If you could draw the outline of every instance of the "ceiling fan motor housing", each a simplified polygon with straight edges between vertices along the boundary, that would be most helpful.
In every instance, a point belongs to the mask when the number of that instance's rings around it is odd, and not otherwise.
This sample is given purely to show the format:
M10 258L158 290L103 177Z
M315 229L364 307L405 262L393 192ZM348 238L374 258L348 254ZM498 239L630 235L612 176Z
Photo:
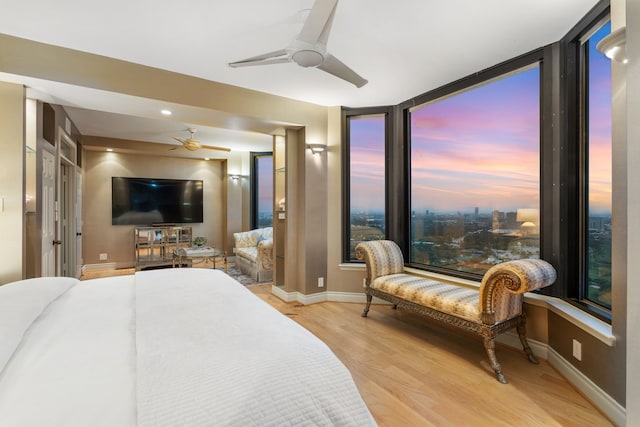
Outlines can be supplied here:
M294 52L292 56L292 60L297 64L303 67L315 67L321 64L324 60L324 56L319 52L315 50L299 50Z

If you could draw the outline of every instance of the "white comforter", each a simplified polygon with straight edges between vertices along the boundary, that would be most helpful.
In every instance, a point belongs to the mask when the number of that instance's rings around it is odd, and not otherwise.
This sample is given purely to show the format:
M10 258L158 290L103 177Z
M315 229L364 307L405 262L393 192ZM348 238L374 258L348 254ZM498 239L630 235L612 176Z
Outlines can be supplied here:
M375 425L346 368L325 345L309 332L268 305L222 272L202 269L172 269L138 273L134 276L79 282L51 303L29 328L9 361L0 373L0 425L51 425L178 426L191 425L239 426L332 425Z

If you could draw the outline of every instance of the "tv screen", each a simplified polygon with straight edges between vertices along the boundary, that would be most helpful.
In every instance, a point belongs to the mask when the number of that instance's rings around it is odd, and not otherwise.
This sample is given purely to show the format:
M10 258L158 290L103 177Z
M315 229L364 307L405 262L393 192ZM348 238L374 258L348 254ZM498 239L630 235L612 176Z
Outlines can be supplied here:
M203 223L203 181L197 180L155 179L147 178L112 177L112 225L145 225L175 223Z

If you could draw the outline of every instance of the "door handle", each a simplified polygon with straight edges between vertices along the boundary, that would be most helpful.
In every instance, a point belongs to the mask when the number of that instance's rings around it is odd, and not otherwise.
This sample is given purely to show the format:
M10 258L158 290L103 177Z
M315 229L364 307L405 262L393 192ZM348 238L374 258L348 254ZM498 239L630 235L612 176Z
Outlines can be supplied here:
M62 243L62 241L60 240L53 240L52 244L55 245L61 245Z

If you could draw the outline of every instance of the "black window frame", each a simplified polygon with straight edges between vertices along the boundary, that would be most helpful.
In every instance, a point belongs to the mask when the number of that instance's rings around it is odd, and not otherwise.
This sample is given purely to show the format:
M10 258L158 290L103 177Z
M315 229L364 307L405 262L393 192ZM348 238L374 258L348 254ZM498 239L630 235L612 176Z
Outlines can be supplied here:
M407 195L406 206L410 205L411 172L410 165L411 142L410 137L410 110L417 106L436 101L490 82L531 66L538 64L540 72L540 180L540 231L541 235L540 246L540 257L544 259L551 251L547 243L550 236L547 225L550 221L544 216L549 203L544 196L544 192L552 178L551 171L548 162L544 161L548 156L550 141L549 135L545 135L544 130L546 123L544 119L544 105L548 100L549 94L544 90L545 80L550 73L545 67L548 54L547 49L541 48L453 82L409 100L401 105L405 122L405 131L404 140L407 168L405 172L407 185ZM475 281L482 281L482 275L450 270L434 266L428 266L411 262L408 256L410 252L410 229L406 227L404 238L403 252L405 256L405 261L410 267L453 277L457 277ZM411 224L411 213L408 208L403 214L406 223Z
M258 202L258 188L259 184L258 169L257 163L259 158L266 157L273 157L273 152L250 152L250 174L251 178L250 195L250 204L251 208L250 223L250 229L254 229L258 228L259 221Z
M386 185L386 236L400 245L407 261L410 247L410 168L410 135L409 110L415 106L490 80L536 62L540 64L540 206L541 229L540 257L550 262L557 270L557 280L553 285L537 291L543 294L561 298L606 321L611 322L611 311L583 301L585 230L584 223L585 158L581 120L581 97L583 93L580 64L581 37L610 14L609 1L603 0L597 4L560 40L420 95L394 106L353 109L343 108L342 126L343 156L342 195L343 209L343 262L357 262L344 257L349 248L349 141L348 116L388 112L390 120L386 125L391 138L387 142ZM444 274L479 281L477 276L459 275L447 270ZM407 264L412 267L426 270L423 266Z
M391 107L385 106L380 107L362 108L352 108L342 107L342 189L342 258L342 262L347 263L362 263L362 261L350 258L351 250L350 244L351 236L351 201L350 178L350 136L351 132L350 122L352 118L365 118L368 116L384 116L385 128L385 204L385 238L389 238L389 226L390 222L389 213L390 194L389 189L390 188L389 181L391 166L389 157L392 129Z
M578 219L570 232L576 246L572 252L572 280L561 296L577 307L600 319L610 323L612 318L610 309L589 300L585 297L588 284L587 235L588 211L588 159L587 146L588 120L585 99L587 95L588 70L587 66L588 56L583 39L597 27L605 23L610 16L609 2L604 1L599 3L572 28L560 42L564 50L566 82L565 87L566 98L564 104L568 115L566 136L571 146L571 151L575 153L568 162L569 171L575 178L571 185L573 217Z

